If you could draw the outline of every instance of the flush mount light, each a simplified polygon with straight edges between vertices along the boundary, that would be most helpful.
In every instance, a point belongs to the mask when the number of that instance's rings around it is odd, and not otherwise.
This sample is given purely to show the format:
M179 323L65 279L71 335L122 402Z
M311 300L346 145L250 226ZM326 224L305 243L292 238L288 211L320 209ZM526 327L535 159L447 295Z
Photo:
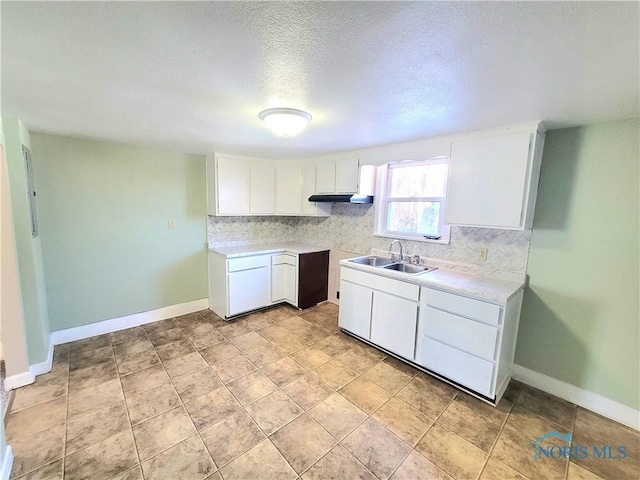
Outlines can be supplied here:
M278 136L286 138L294 136L299 133L305 128L307 124L312 118L310 114L301 110L290 108L270 108L259 113L259 118L265 122L272 132Z

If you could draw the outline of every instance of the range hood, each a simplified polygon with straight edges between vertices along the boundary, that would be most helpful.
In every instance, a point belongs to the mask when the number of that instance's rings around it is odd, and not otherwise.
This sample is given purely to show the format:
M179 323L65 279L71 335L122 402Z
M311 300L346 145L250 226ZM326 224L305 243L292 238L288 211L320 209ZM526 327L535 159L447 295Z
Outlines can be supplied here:
M364 165L360 167L359 178L359 184L358 193L354 194L338 194L334 193L320 194L314 194L309 197L309 202L340 203L367 204L373 203L375 189L376 167L372 165Z
M311 195L308 200L311 202L349 203L364 204L369 204L373 203L373 196L369 195L349 194L317 194L315 195Z

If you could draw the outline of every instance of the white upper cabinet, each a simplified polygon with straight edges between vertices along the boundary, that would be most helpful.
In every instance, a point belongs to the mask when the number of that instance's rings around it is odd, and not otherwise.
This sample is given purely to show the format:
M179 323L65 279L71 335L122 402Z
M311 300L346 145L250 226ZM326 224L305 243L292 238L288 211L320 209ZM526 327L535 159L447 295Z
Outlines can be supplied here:
M302 214L306 216L330 216L331 210L331 203L323 203L309 202L308 200L310 196L316 194L316 165L311 163L303 164L302 171L303 182L302 187Z
M330 204L319 204L308 202L308 198L315 193L316 177L315 164L309 164L302 161L281 161L220 155L206 157L207 181L207 211L211 216L284 215L329 216L331 211Z
M446 224L507 229L530 229L532 224L539 176L544 135L540 134L534 126L528 129L513 130L502 134L461 140L452 142L449 163L448 184L445 207L445 220Z
M209 158L207 163L209 180L209 190L208 194L209 204L209 214L216 215L245 215L250 213L250 160L238 157L216 156L214 160ZM211 186L210 167L215 171L213 177L218 180Z
M276 192L275 188L276 180L276 169L273 163L253 160L250 167L251 174L250 189L250 214L274 214L276 207Z
M279 162L276 167L276 214L289 215L300 215L302 212L302 167L300 163L296 162Z
M335 173L335 193L358 193L359 165L359 158L353 158L355 159L340 160L336 162Z
M335 193L335 162L321 162L316 167L316 193L320 194Z
M359 165L359 158L347 159L318 163L316 170L316 193L321 194L352 194L357 193L358 189Z

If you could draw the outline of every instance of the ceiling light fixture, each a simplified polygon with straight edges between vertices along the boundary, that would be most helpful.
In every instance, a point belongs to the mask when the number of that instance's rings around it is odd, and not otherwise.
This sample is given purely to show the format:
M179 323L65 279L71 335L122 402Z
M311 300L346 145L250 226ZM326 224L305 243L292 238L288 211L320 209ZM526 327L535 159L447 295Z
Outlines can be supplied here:
M286 138L294 136L301 132L312 118L310 114L301 110L290 108L270 108L259 113L259 118L264 121L273 133L278 136Z

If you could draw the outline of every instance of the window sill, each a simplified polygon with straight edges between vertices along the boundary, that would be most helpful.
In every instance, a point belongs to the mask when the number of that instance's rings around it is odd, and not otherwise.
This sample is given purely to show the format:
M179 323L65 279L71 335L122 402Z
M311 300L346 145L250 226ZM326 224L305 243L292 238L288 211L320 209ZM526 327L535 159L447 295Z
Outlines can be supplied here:
M380 233L376 232L372 235L375 237L403 240L419 242L426 243L431 243L448 245L450 242L450 235L443 236L440 240L433 240L427 239L422 236L418 236L402 235L387 233Z

